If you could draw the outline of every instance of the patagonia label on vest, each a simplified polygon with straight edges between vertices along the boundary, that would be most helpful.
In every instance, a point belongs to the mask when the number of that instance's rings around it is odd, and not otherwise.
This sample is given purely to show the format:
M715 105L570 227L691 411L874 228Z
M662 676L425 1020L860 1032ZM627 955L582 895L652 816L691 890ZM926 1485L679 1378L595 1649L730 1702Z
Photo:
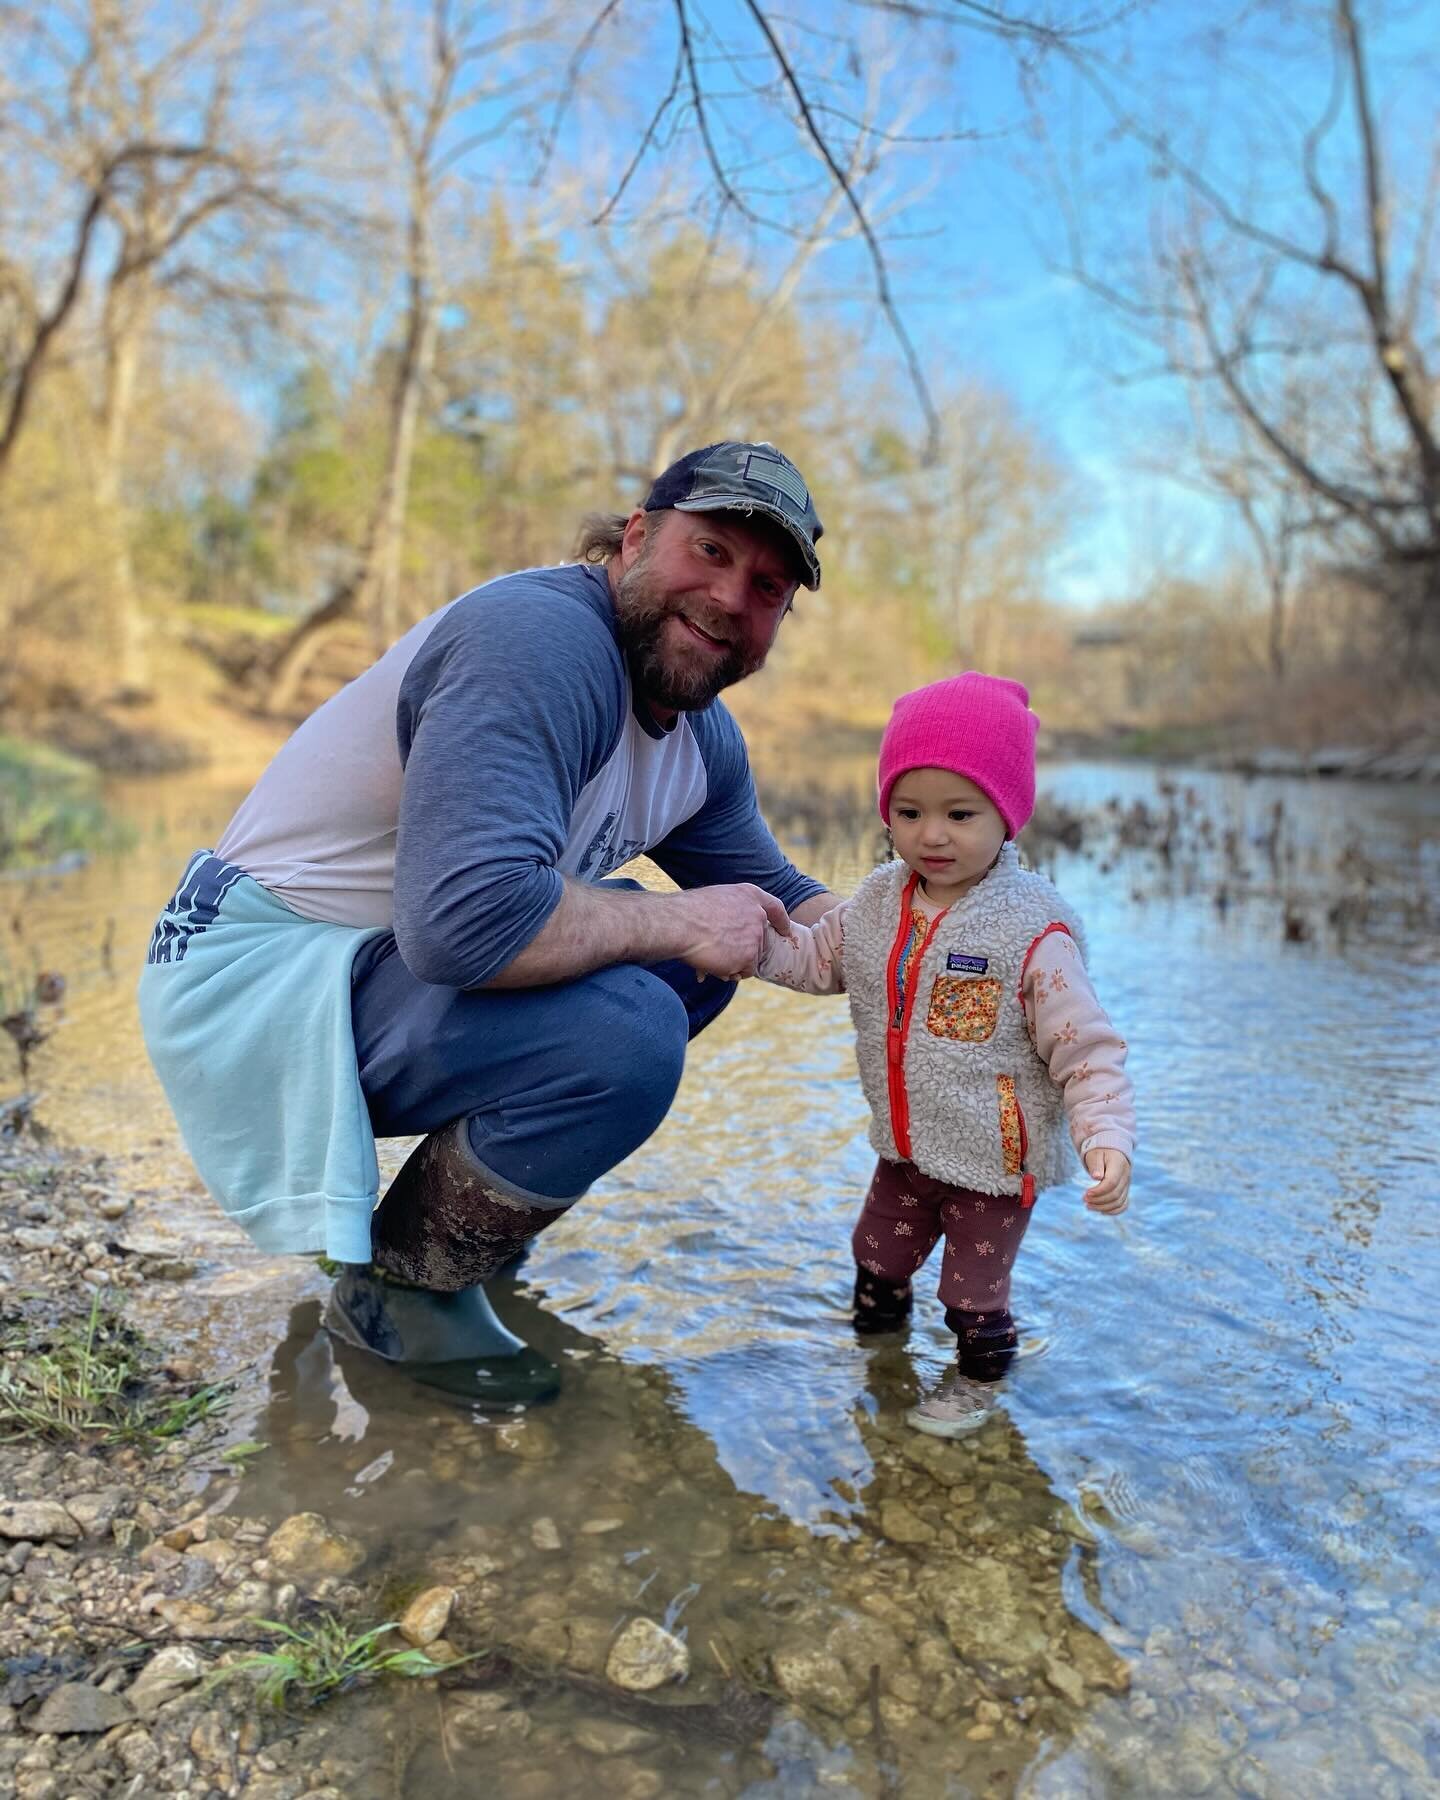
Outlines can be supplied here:
M946 967L948 972L959 972L982 975L988 971L988 957L952 952L947 955Z

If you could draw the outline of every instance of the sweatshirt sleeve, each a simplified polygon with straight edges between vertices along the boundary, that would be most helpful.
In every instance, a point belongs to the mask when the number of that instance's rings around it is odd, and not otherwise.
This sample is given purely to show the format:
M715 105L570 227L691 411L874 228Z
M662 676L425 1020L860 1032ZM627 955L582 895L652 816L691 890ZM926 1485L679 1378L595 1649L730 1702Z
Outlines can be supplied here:
M1100 1005L1075 942L1068 932L1051 930L1031 949L1022 980L1022 998L1028 1027L1036 1050L1061 1090L1072 1141L1082 1157L1091 1148L1114 1148L1133 1159L1135 1128L1133 1087L1124 1069L1127 1047Z
M824 914L812 927L792 921L789 937L782 937L767 925L765 947L756 970L759 978L809 994L832 994L845 992L843 960L844 950L844 925L850 902L846 902Z
M624 716L624 671L609 628L576 587L574 570L530 572L476 591L453 606L416 656L402 682L397 709L397 734L403 769L394 876L394 930L400 955L420 981L470 989L493 979L538 933L562 898L565 881L558 867L577 796L617 742Z

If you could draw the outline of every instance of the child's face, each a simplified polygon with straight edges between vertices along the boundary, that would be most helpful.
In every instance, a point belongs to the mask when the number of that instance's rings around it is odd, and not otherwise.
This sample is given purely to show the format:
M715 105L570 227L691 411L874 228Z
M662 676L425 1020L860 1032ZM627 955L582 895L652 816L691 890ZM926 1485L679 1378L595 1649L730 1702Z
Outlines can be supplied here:
M971 887L990 869L1006 838L1006 826L996 807L972 782L947 770L928 768L905 772L894 785L889 802L889 825L898 856L922 878L927 896L947 905Z

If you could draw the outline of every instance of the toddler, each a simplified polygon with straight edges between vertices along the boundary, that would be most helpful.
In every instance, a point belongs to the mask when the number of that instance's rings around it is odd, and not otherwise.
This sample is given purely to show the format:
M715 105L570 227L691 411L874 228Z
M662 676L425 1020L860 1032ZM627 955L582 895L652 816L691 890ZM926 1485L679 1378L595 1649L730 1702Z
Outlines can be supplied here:
M1100 1007L1085 971L1083 931L1072 910L1046 879L1021 867L1013 840L1034 811L1036 720L1022 684L969 671L903 696L896 704L879 749L879 805L898 858L874 870L850 900L784 939L769 929L758 972L765 979L810 993L849 992L862 1084L872 1112L871 1140L880 1157L854 1234L856 1329L868 1333L898 1328L911 1312L911 1281L942 1234L946 1241L938 1288L958 1354L940 1385L906 1416L912 1425L933 1435L952 1438L983 1424L1018 1342L1009 1304L1011 1271L1038 1189L1066 1180L1072 1170L1065 1126L1092 1179L1084 1200L1092 1211L1117 1215L1127 1206L1135 1124L1123 1042Z

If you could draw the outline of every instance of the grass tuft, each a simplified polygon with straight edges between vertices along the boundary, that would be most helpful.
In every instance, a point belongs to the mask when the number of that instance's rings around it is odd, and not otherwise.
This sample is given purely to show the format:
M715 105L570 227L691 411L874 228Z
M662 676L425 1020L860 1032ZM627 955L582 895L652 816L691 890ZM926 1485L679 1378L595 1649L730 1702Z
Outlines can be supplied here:
M283 1640L276 1648L245 1657L217 1671L209 1679L209 1688L239 1675L254 1676L260 1701L275 1707L297 1704L311 1707L365 1682L390 1674L414 1679L440 1674L472 1658L447 1663L435 1662L421 1649L407 1645L400 1649L385 1640L398 1628L392 1620L359 1632L334 1615L323 1614L294 1627L270 1620L253 1621L264 1630L277 1634Z
M155 1396L150 1391L150 1355L144 1338L96 1293L87 1319L60 1323L37 1345L33 1326L12 1326L0 1333L0 1440L34 1437L52 1441L153 1446L173 1438L221 1411L230 1398L227 1384L212 1384L187 1395Z

